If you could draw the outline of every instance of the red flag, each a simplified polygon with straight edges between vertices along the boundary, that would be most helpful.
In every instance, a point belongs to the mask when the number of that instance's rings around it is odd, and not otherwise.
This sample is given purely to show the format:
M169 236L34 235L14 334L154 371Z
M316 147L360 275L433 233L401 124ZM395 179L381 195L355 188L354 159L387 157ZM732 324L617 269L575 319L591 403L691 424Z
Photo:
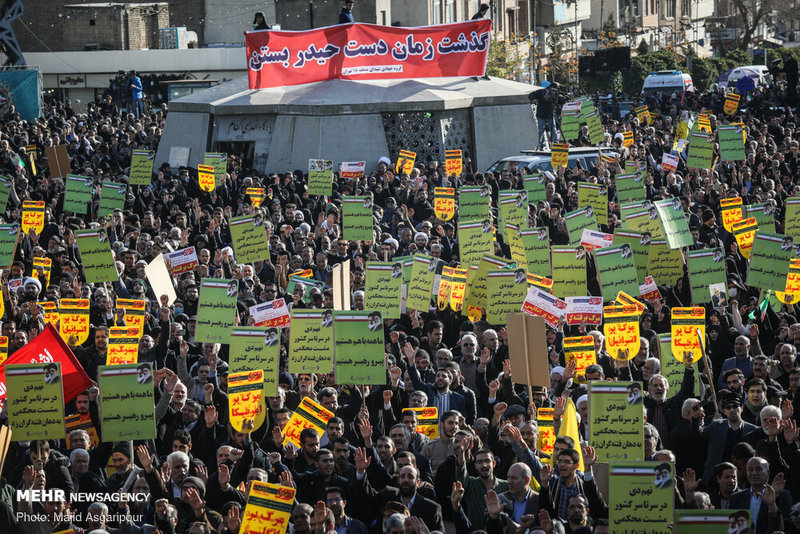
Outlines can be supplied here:
M0 399L6 399L5 372L4 365L9 364L21 364L59 362L61 363L64 398L64 402L70 402L80 393L91 386L91 381L83 368L69 348L52 325L48 324L42 332L25 346L14 353L4 362L0 366Z

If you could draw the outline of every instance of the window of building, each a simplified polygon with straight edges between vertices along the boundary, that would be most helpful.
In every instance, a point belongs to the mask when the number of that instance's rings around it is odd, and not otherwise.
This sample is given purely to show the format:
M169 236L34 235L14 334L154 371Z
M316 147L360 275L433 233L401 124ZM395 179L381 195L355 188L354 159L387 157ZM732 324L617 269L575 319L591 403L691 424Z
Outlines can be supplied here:
M664 0L664 7L663 12L665 18L675 18L675 0Z
M456 13L456 7L455 0L446 0L446 22L448 23L457 22Z
M433 23L434 25L442 23L441 10L441 0L433 0Z

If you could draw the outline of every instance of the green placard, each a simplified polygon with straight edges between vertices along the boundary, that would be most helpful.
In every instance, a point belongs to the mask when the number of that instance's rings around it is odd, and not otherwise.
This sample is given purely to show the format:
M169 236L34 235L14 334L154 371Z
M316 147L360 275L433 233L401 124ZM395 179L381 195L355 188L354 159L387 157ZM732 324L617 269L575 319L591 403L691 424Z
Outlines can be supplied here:
M458 214L459 220L469 220L478 219L482 220L489 217L492 197L491 196L491 188L488 184L483 186L464 186L459 189L459 209Z
M92 179L83 176L73 175L66 176L66 186L63 207L64 211L72 212L79 216L86 215L88 204L92 201L93 187Z
M589 138L591 144L596 145L603 142L605 138L605 133L600 119L596 111L594 111L586 115L586 122L588 130Z
M500 235L504 235L503 229L505 224L511 224L520 227L527 227L528 222L527 193L524 191L514 191L512 192L501 192L501 196L504 193L509 193L500 198L499 203L499 207L500 219L498 227L498 231Z
M311 303L311 290L314 288L318 288L321 292L324 287L324 282L310 278L306 278L298 276L290 276L287 283L286 293L294 296L298 286L303 286L305 289L303 293L302 300L307 306Z
M636 382L623 382L589 381L590 414L590 431L589 442L595 449L597 460L602 462L622 460L631 460L638 461L643 459L644 451L643 425L644 419L642 383Z
M549 230L548 227L538 227L530 229L520 230L519 234L525 250L528 272L540 276L551 278L552 271L551 266Z
M692 303L696 305L707 303L711 301L711 295L708 287L713 284L722 283L727 287L727 277L725 263L724 252L722 248L687 251L687 265L691 289Z
M487 296L491 294L492 298L487 298L487 321L492 324L504 324L506 320L506 315L510 313L519 313L526 296L528 288L527 283L527 272L523 269L495 269L487 271L486 286Z
M493 253L494 241L493 229L491 219L486 219L480 220L469 220L463 219L459 220L458 229L459 249L461 265L466 267L470 265L479 263L484 254L489 254Z
M393 262L399 262L403 264L403 283L405 284L410 283L414 259L414 256L410 255L404 256L398 256L393 258Z
M539 202L546 202L546 184L545 175L542 173L533 174L524 176L523 180L524 188L527 194L528 205L531 206L537 207Z
M107 217L116 210L124 210L127 190L127 186L116 182L104 181L102 185L100 205L98 211L98 217Z
M595 259L600 282L603 300L607 302L615 299L620 290L632 296L639 296L639 284L632 247L628 243L620 245L600 248L594 251Z
M654 280L657 285L675 285L678 279L683 276L683 258L679 249L671 249L667 247L666 241L662 240L651 241L648 257L648 263L647 272Z
M607 186L603 184L594 184L578 182L579 204L580 208L591 206L594 210L596 219L605 223L608 217L608 197Z
M60 362L31 364L10 364L5 366L5 377L7 396L8 423L13 435L13 441L24 441L42 439L54 440L65 438L63 386Z
M155 409L152 362L131 364L103 365L98 368L98 379L100 391L102 430L102 442L156 439Z
M570 212L565 215L566 224L568 231L570 245L576 245L580 244L584 228L594 231L598 230L596 218L594 210L590 205Z
M0 176L0 213L6 212L7 205L11 190L13 186L13 182L11 178L4 176Z
M775 233L775 204L771 201L763 203L753 204L746 206L746 214L742 216L744 220L751 217L755 218L759 229L766 232Z
M580 123L580 110L576 111L562 111L561 120L561 128L563 136L565 140L574 140L579 137Z
M385 359L383 317L379 311L345 311L334 311L335 365L336 379L339 384L365 385L386 384L387 377Z
M468 286L465 293L465 301L462 310L466 311L470 305L480 308L485 309L487 305L487 273L491 270L499 269L505 267L509 264L508 260L491 254L484 254L481 258L479 263L473 264L468 272Z
M641 174L637 173L631 174L620 174L615 177L615 182L618 202L642 202L646 200L646 194Z
M215 185L220 186L223 184L227 176L227 153L205 153L204 158L204 164L213 167L215 178Z
M661 373L667 380L669 385L668 398L675 396L680 391L686 367L684 363L678 360L672 355L671 340L671 333L665 333L661 334L657 334L658 340L661 365ZM694 396L701 397L701 380L697 362L693 363L695 380L694 391Z
M406 302L406 308L426 312L429 310L430 306L433 286L436 272L436 268L438 261L429 256L418 254L414 256L411 278L408 288L408 292Z
M724 509L720 510L688 509L675 509L674 534L746 534L751 532L751 510L734 510Z
M505 224L505 239L507 243L511 260L519 266L527 270L527 259L524 244L519 236L520 228L512 224Z
M627 210L623 207L621 211L623 218L623 226L626 230L639 232L643 234L648 234L654 239L663 239L663 233L662 226L659 219L657 208L648 202L649 207L637 210Z
M230 338L229 372L234 373L243 371L258 370L264 370L264 385L263 394L268 397L276 396L278 387L277 380L280 360L280 332L279 328L247 327L236 326L231 329Z
M576 247L568 246L553 246L551 251L552 255L553 295L562 298L570 296L587 296L587 289L585 248L580 245Z
M202 278L200 286L195 340L199 342L218 343L230 343L230 330L234 325L237 308L238 288L239 281L234 279L229 280L225 279Z
M133 150L132 152L130 173L129 182L130 185L140 185L149 186L152 178L155 152L146 150Z
M629 245L632 250L637 273L637 278L640 284L644 283L647 272L647 265L648 261L649 247L651 240L651 236L645 233L620 229L616 228L614 232L613 245L620 245L625 244Z
M334 336L333 331L333 310L317 310L293 308L291 314L290 344L289 351L289 373L328 373L334 370L333 359Z
M112 282L118 280L119 276L116 269L110 245L104 230L88 229L84 230L75 230L74 234L78 245L82 266L87 283L95 283Z
M609 464L609 524L614 525L612 532L646 532L650 534L672 534L670 523L674 520L674 489L673 475L674 467L672 463L647 461L643 462L617 462Z
M343 239L350 241L372 241L374 238L373 229L374 225L373 210L373 200L371 195L365 196L344 196L342 203L342 223Z
M385 319L399 319L401 315L403 274L403 264L399 262L368 262L366 266L365 299L365 309L379 311Z
M656 201L655 204L662 227L664 235L670 248L677 249L694 245L694 240L689 229L687 218L681 204L680 198L674 196L673 198Z
M229 226L231 234L232 244L234 249L237 262L242 263L249 263L264 260L270 258L269 245L264 224L261 215L248 215L229 219Z
M333 169L333 162L328 160L318 159L309 159L308 182L308 195L329 196L332 194Z
M793 237L786 235L763 232L759 229L755 235L751 255L749 268L747 274L747 285L763 290L784 291L786 286L786 280L791 260L794 256Z
M17 243L20 233L18 224L0 224L0 268L9 268L13 262Z
M789 235L800 242L800 198L793 197L787 199L785 204L784 225L784 234Z
M719 140L720 156L720 161L744 161L746 157L745 150L745 142L742 125L729 125L727 126L717 126L717 132Z
M697 132L692 132L689 136L688 158L686 164L688 168L699 169L710 169L713 163L714 141L714 135Z

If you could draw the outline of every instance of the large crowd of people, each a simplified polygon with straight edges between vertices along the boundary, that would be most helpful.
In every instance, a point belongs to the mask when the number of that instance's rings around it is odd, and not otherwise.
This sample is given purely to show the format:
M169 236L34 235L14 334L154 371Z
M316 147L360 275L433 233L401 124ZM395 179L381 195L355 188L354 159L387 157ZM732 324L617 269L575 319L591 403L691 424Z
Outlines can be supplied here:
M576 182L607 183L609 214L599 230L611 233L621 224L613 178L629 159L647 164L644 186L648 200L680 197L695 241L691 248L724 247L729 307L707 307L707 373L703 373L699 396L687 386L673 392L662 373L656 334L669 331L669 309L692 304L686 275L660 288L663 300L645 303L639 352L628 362L607 353L601 327L560 325L547 331L551 388L528 388L515 382L526 370L511 368L507 327L433 307L385 321L386 383L365 387L337 382L336 374L288 374L289 329L282 329L278 395L269 398L265 423L249 432L234 431L227 418L228 345L195 342L201 277L235 278L239 286L237 324L250 325L249 307L283 297L296 307L331 308L333 265L350 261L352 309L363 309L366 262L424 252L447 266L460 262L456 222L436 219L432 205L433 188L442 184L446 169L420 162L410 176L394 174L385 159L361 179L334 178L332 197L310 196L304 171L263 173L247 167L238 154L229 154L227 178L210 194L199 189L196 170L156 162L151 186L129 186L125 209L98 219L96 202L82 215L63 212L64 180L48 176L45 147L66 144L73 174L127 183L132 150L157 148L167 111L121 115L110 98L77 115L59 103L46 108L39 120L27 123L11 112L0 120L0 173L14 179L4 222L18 222L23 200L45 200L45 229L20 236L13 265L3 271L2 335L9 337L9 357L45 329L41 301L80 297L91 299L89 340L72 350L95 385L98 366L106 363L109 327L125 322L114 306L117 298L144 298L147 304L144 332L139 343L139 362L154 363L157 440L103 443L96 385L68 400L64 414L91 414L92 427L70 431L65 440L13 441L0 482L0 532L49 533L75 528L75 532L233 534L239 532L248 492L253 480L295 487L289 531L344 534L457 532L614 533L608 522L610 499L593 473L597 457L588 439L588 393L565 358L561 339L583 333L594 337L596 363L585 370L586 379L641 381L646 421L643 428L645 460L674 463L675 508L751 510L754 533L800 533L800 474L798 431L800 321L794 305L749 315L760 303L760 288L746 285L748 262L720 221L720 199L741 196L745 204L768 202L775 208L776 232L781 233L785 202L798 191L800 126L793 111L782 106L780 89L759 88L743 99L734 117L724 115L722 93L653 96L646 100L654 121L647 126L634 117L603 117L607 146L618 149L619 161L553 171L545 202L528 210L530 227L547 227L553 243L567 243L564 214L577 208ZM711 169L661 170L662 152L671 151L682 112L708 112L712 129L731 121L745 122L747 160L720 164ZM74 231L99 227L111 243L120 279L111 285L85 283ZM200 266L173 278L177 299L170 305L150 287L143 268L161 252L195 245ZM235 215L261 213L271 255L248 265L236 261L227 220ZM342 239L341 196L370 193L374 200L374 238L370 243ZM306 395L334 413L322 434L308 428L300 434L301 449L290 446L280 431ZM576 405L581 440L559 436L550 455L539 449L538 409L553 408L557 434L569 398ZM507 170L499 174L471 172L450 180L450 184L489 186L496 214L498 191L523 188L521 174ZM69 495L80 491L113 494L122 490L151 496L140 502L70 502ZM288 275L306 269L327 285L304 301L303 286L287 294ZM438 439L417 432L418 416L403 407L438 407ZM64 489L63 502L18 501L15 489ZM53 259L49 286L32 277L34 256ZM589 294L600 295L593 255L586 254ZM254 208L244 190L263 186L268 197ZM18 158L36 144L36 174ZM509 258L508 244L498 235L494 252ZM622 147L622 131L634 131L634 146ZM9 279L25 278L18 291L9 290ZM576 144L590 146L584 130Z

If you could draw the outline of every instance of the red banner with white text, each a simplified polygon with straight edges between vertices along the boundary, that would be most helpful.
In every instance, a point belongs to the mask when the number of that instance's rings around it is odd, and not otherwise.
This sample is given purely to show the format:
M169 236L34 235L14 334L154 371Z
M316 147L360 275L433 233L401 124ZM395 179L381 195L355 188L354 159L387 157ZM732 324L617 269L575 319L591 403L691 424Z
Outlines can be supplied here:
M356 23L302 31L263 30L246 33L246 48L250 89L295 85L332 79L385 79L472 76L484 76L491 35L491 22L488 18L466 22L424 27L406 28Z

